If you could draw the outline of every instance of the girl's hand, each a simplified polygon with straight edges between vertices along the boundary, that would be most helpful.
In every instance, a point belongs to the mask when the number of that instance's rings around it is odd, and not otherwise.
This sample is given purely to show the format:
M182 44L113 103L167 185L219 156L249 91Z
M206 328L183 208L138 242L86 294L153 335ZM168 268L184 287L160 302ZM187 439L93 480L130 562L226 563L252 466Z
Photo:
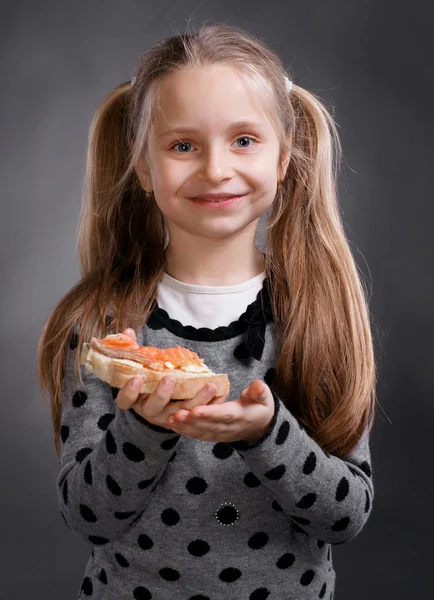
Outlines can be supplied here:
M168 418L182 408L184 412L189 412L189 410L198 405L202 406L211 403L217 404L224 402L228 395L228 393L222 396L215 396L216 385L208 383L198 392L194 398L182 401L172 402L171 397L175 382L174 378L169 375L161 379L156 389L150 394L147 393L139 394L140 384L141 380L140 377L134 377L120 389L116 399L119 408L124 409L128 409L132 408L135 412L152 424L167 428L167 422ZM123 333L131 337L137 343L136 336L133 330L128 328ZM136 388L132 385L135 381L139 384ZM166 382L169 384L166 388Z
M188 411L178 408L173 416L169 417L167 423L171 429L186 437L190 437L205 441L230 442L243 440L251 442L258 441L268 428L273 418L275 403L270 389L261 379L256 379L242 391L239 398L235 400L210 406L198 406Z

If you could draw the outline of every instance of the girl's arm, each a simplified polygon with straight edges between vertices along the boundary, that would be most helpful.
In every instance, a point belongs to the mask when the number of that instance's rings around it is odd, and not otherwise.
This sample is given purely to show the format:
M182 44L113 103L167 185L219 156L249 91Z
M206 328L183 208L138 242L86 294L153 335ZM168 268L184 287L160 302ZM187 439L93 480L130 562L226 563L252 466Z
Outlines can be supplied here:
M61 429L61 469L56 483L60 510L67 523L77 536L93 544L102 544L116 540L126 531L145 509L154 488L171 458L180 436L170 430L149 424L132 410L123 410L118 407L111 387L81 367L84 386L78 389L74 383L73 372L76 350L68 349L65 377L63 383Z
M371 512L374 494L368 431L366 430L353 451L344 459L325 453L321 448L300 426L297 421L275 393L273 394L275 405L274 417L267 431L259 441L252 443L240 441L230 443L242 456L251 470L265 486L272 491L279 505L290 517L298 529L322 541L334 544L347 542L358 534L364 526Z

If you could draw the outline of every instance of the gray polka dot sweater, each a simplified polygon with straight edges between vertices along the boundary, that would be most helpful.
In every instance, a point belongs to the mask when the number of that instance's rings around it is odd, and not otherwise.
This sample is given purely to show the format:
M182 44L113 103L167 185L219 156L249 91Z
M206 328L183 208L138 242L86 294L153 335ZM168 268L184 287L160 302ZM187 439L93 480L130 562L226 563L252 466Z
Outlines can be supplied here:
M79 598L99 600L291 600L333 598L336 583L330 546L352 540L364 526L371 511L374 492L367 431L349 456L342 460L325 452L313 441L274 392L275 415L267 431L258 442L214 443L183 437L170 430L150 424L133 411L119 409L115 401L117 391L82 368L84 387L76 389L72 369L78 341L74 333L71 339L64 382L61 430L61 467L57 482L60 513L74 533L92 546L81 584L77 585ZM272 389L276 355L274 330L266 279L262 289L236 322L213 330L182 325L157 306L138 337L138 344L165 347L181 344L199 353L211 370L229 374L232 400L254 379L263 378Z

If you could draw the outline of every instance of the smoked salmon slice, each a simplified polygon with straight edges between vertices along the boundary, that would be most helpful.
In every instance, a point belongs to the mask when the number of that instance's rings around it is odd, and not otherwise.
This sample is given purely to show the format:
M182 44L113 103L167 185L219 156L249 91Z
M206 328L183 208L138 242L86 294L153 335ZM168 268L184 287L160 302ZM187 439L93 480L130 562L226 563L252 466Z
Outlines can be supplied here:
M159 370L170 370L188 367L189 366L203 368L204 359L200 358L197 353L181 346L175 346L167 348L159 348L152 346L140 346L128 336L121 333L109 335L102 339L92 338L90 343L91 347L112 358L125 359L131 360L140 363L148 368Z

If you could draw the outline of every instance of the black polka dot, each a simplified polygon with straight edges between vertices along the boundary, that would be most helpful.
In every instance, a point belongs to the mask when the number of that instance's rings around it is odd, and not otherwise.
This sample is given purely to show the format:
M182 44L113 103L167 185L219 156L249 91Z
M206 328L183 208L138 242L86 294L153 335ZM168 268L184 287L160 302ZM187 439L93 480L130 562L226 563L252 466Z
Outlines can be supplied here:
M245 341L244 341L235 348L233 352L234 357L235 357L239 359L246 359L250 358L250 353L248 349L247 348Z
M115 518L121 520L125 520L129 518L134 515L135 515L135 511L131 511L127 512L115 512L114 514Z
M120 496L122 493L122 491L118 483L109 475L107 475L106 480L106 484L111 493L116 496Z
M197 495L201 494L205 492L208 486L208 485L204 479L199 477L193 477L187 481L186 487L187 491L193 494Z
M135 600L152 600L152 595L150 591L146 588L142 586L138 586L140 587L135 588L133 592L133 596Z
M230 505L225 505L218 509L216 513L216 517L220 524L226 525L230 525L234 524L237 520L239 516L238 510L234 506Z
M306 518L292 515L290 515L293 520L302 525L310 525L310 520Z
M330 561L331 555L331 548L329 545L327 556L327 560Z
M140 489L145 489L151 485L155 479L155 476L149 479L145 480L144 480L138 483L139 490Z
M92 452L92 448L83 448L78 451L77 452L75 457L76 461L80 463Z
M223 460L228 458L233 454L234 450L233 448L226 443L221 442L215 444L212 451L214 456L219 459Z
M124 568L128 568L129 567L129 563L127 559L120 553L115 553L115 558L119 565Z
M295 556L291 553L285 553L285 554L281 556L278 560L276 564L277 568L281 569L285 569L290 567L294 564L295 560Z
M113 399L116 399L119 392L120 388L112 387L111 385L111 390Z
M192 596L188 599L191 600L210 600L210 598L201 594L193 596Z
M92 535L88 537L88 538L91 543L95 545L103 545L108 543L109 541L108 539L100 536L94 536Z
M370 508L370 498L368 493L366 489L365 491L365 497L366 495L365 505L365 513L368 513Z
M208 543L206 541L200 540L195 540L190 543L189 544L187 548L189 553L192 555L196 557L200 557L205 555L210 551L210 547Z
M70 337L69 346L69 347L71 350L75 350L77 348L78 344L78 334L74 333L72 333Z
M307 458L304 464L303 469L303 473L307 475L312 473L314 470L316 466L316 454L312 451Z
M279 480L284 474L286 470L285 464L281 464L265 473L265 477L270 480Z
M82 518L88 522L95 523L97 520L97 518L93 511L87 506L82 504L80 504L80 511Z
M83 406L87 400L87 394L85 391L81 390L77 390L73 395L72 404L74 408L79 408Z
M275 368L272 368L268 369L264 376L264 380L265 382L270 388L273 387L275 380L276 370Z
M116 454L117 450L117 445L113 436L113 435L110 430L107 430L105 439L106 445L106 449L109 454Z
M340 519L334 523L331 527L332 531L341 531L347 528L351 519L348 517L343 517L345 518Z
M67 440L69 436L70 430L68 426L64 425L63 424L60 430L60 434L62 442L65 443Z
M372 475L371 467L369 463L366 461L364 461L360 466L360 467L365 473L368 477L371 477Z
M325 542L321 540L317 540L317 544L318 548L322 548L324 546Z
M99 581L104 584L107 584L108 581L107 576L105 569L101 569L101 570L98 576Z
M223 569L220 573L219 578L223 581L229 583L231 583L235 581L241 577L242 573L239 569L231 567Z
M90 459L89 459L85 466L84 471L84 479L87 484L92 485L93 478L92 475L92 470L91 463Z
M160 445L163 450L171 450L176 444L180 437L179 434L178 436L171 438L162 442L161 445Z
M162 569L159 572L160 576L167 581L175 581L179 579L180 575L178 571L174 569L167 567Z
M276 511L279 512L283 511L283 509L280 505L275 499L272 504L272 508Z
M102 415L98 421L98 426L101 430L106 431L111 422L115 417L115 415L111 413L107 413L103 415Z
M314 493L309 493L305 495L304 495L299 502L295 505L299 508L306 509L311 508L315 502L318 496Z
M325 595L327 587L327 585L325 582L321 588L319 595L319 598L323 598Z
M349 483L347 478L343 476L339 483L336 492L336 501L340 502L341 501L345 499L348 494L349 490Z
M145 456L144 452L133 444L129 442L125 442L122 447L124 454L130 461L135 462L140 462L144 460Z
M164 510L161 514L161 519L163 523L169 526L173 526L177 524L180 520L180 516L178 512L172 508L169 508Z
M66 505L68 504L68 483L66 479L65 478L62 488L62 493L65 506Z
M266 588L258 588L251 593L249 597L249 600L266 600L271 592Z
M246 474L244 478L244 482L247 487L252 488L258 487L261 483L261 481L251 472L250 472Z
M289 422L285 420L281 425L277 434L276 439L275 441L276 445L281 445L285 442L288 437L288 436L290 429L290 424Z
M262 549L267 543L269 538L267 534L264 532L257 532L249 538L248 542L248 546L252 549Z
M175 450L171 456L168 462L170 463L174 461L176 457L177 452Z
M315 571L314 571L310 569L303 573L300 579L300 584L304 586L309 586L312 581L315 575Z
M147 535L145 534L141 534L138 539L138 543L139 547L143 550L147 550L151 549L154 545L154 543L151 538Z
M85 577L82 582L81 589L82 592L87 596L91 596L93 593L93 587L91 579L89 577Z

